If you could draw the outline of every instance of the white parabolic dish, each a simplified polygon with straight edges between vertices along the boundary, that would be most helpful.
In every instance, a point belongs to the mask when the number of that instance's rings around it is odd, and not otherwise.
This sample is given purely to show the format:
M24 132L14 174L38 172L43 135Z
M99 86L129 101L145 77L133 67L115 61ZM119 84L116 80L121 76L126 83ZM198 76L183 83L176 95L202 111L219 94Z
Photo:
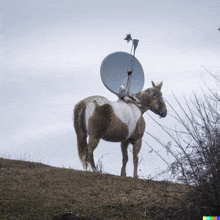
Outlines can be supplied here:
M140 63L135 57L130 54L123 52L115 52L113 53L108 55L103 61L100 68L101 78L105 86L112 92L117 95L119 95L119 90L121 86L128 78L128 72L126 71L132 70L131 80L129 90L130 95L139 92L143 89L144 85L144 74L143 69Z

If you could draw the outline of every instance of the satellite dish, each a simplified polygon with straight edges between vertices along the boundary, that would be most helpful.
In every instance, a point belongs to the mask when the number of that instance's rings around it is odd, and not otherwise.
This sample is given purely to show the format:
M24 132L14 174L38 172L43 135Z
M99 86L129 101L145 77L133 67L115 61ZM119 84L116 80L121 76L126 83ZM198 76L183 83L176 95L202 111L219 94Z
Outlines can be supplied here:
M102 61L101 68L100 67L101 77L102 81L107 88L112 92L121 98L123 96L121 92L123 87L124 88L128 89L127 93L130 95L139 92L143 89L144 85L144 74L143 69L140 63L135 57L128 53L122 52L115 52L110 54Z

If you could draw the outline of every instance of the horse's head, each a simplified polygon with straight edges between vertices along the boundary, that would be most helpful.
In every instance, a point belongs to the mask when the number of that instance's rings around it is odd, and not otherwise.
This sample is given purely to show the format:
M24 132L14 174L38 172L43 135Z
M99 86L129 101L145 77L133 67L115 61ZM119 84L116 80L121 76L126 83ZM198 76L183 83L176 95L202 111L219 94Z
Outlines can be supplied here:
M157 85L152 81L152 83L153 87L146 90L144 90L138 93L134 94L134 98L137 98L141 102L139 106L142 110L144 112L149 109L154 112L154 113L159 115L162 117L166 117L167 113L167 111L165 103L162 96L161 88L163 83L161 81L161 83Z

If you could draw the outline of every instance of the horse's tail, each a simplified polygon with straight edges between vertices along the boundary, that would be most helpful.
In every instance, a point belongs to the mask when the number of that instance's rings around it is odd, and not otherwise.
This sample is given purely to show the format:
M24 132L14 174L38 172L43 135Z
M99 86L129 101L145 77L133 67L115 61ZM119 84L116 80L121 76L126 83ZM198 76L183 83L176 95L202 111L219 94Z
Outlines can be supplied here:
M74 109L73 115L74 119L73 118L75 131L76 132L77 138L78 154L81 161L84 169L87 169L88 164L87 159L88 150L87 139L87 134L85 122L85 115L86 103L83 101L79 101L81 102L77 103Z

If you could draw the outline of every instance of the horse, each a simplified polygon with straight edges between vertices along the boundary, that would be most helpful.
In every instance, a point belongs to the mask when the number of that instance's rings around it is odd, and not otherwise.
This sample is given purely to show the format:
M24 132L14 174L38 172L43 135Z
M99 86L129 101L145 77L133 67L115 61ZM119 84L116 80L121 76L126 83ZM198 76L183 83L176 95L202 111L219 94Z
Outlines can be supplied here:
M152 87L134 94L126 102L126 99L120 99L116 102L110 102L107 98L100 96L92 96L78 102L75 106L73 113L73 123L77 137L78 155L83 165L84 169L87 169L89 163L90 164L94 172L98 172L94 162L93 153L99 143L100 139L111 142L121 142L121 149L123 158L122 163L121 176L126 176L126 166L128 159L127 149L129 144L133 144L133 158L134 170L133 177L138 178L137 172L138 164L138 154L141 148L143 135L145 130L145 123L143 115L147 110L149 110L162 117L166 117L167 111L165 103L163 99L161 89L163 82L157 85L152 81ZM88 143L87 142L87 136L89 136ZM138 99L138 102L134 101Z

